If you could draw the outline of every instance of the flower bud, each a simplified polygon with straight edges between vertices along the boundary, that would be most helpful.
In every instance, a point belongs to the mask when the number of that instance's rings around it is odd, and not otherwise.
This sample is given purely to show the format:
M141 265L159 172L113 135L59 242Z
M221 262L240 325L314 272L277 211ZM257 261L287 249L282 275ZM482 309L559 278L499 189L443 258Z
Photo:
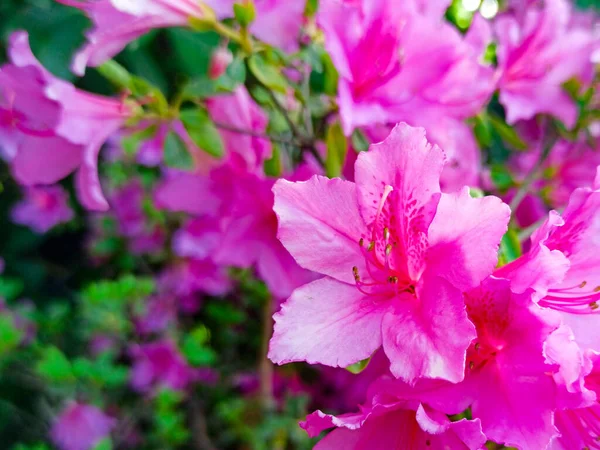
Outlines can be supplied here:
M233 56L229 50L225 47L220 47L212 54L209 66L208 73L210 79L216 79L223 75L229 65L233 60Z

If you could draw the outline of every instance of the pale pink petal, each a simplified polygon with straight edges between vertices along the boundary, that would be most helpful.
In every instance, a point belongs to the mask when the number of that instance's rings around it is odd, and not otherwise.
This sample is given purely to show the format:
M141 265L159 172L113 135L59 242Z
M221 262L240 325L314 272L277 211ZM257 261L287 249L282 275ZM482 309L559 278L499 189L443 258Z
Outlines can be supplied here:
M274 363L281 364L296 361L306 361L312 364L319 363L336 367L344 367L367 358L381 345L381 323L385 308L385 304L363 294L353 285L349 285L330 278L323 278L297 289L282 306L280 311L274 317L275 321L274 334L271 340L269 357Z
M273 188L275 195L275 204L274 208L279 220L278 238L301 266L318 273L324 274L348 283L355 283L352 268L356 265L364 274L365 270L365 260L358 241L367 235L366 228L358 210L356 195L356 186L352 183L336 179L330 180L324 177L316 176L307 181L292 183L280 179Z
M464 377L465 359L466 351L472 339L476 336L473 324L468 320L461 292L442 278L427 278L418 292L418 298L406 295L394 299L393 309L385 314L382 325L383 347L391 363L390 369L395 376L413 384L420 378L437 378L459 383Z
M432 146L426 141L424 129L411 127L405 124L399 124L392 131L388 138L381 143L372 145L369 151L360 154L355 165L355 178L358 189L358 200L364 221L371 227L377 227L375 232L381 236L385 225L398 245L392 252L400 256L395 259L397 263L403 266L412 280L418 279L424 267L424 256L427 245L427 230L434 217L440 194L439 180L445 160L443 153L437 146ZM386 217L382 219L382 210L385 206ZM384 193L391 188L388 198Z
M461 290L465 291L476 286L492 272L497 262L497 254L501 238L506 231L510 217L510 208L496 197L472 198L467 187L460 192L452 194L442 194L435 217L429 229L429 250L427 254L427 270L447 279Z
M174 171L168 175L166 179L158 186L154 194L154 200L157 207L177 212L178 211L186 212L193 215L213 214L218 210L220 203L218 199L212 192L211 182L207 177L191 173Z

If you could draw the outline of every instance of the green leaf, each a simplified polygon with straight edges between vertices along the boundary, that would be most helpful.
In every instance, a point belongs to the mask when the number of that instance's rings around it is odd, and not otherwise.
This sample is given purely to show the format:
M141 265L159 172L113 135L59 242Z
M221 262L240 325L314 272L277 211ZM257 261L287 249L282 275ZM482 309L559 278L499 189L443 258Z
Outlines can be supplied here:
M64 354L57 348L52 346L51 346L45 349L42 358L38 363L35 370L42 376L53 382L70 382L75 380L71 364Z
M253 0L245 0L244 3L237 3L233 4L234 16L236 20L241 26L246 28L255 20L256 14L256 9Z
M500 191L505 191L514 185L515 183L511 173L509 171L505 164L493 164L490 169L491 178L493 182Z
M371 359L372 358L368 358L351 365L347 367L345 369L354 374L358 374L362 372L368 365Z
M216 359L216 355L213 350L206 346L210 336L209 332L205 327L201 326L195 329L185 337L182 348L183 353L191 364L195 366L208 366L213 364Z
M189 152L185 143L179 135L173 131L169 131L165 139L164 146L164 159L165 163L168 167L186 170L191 170L194 166L194 162L192 157Z
M517 150L527 150L528 146L520 137L514 129L504 122L504 121L493 115L488 115L489 122L492 127L504 141Z
M215 85L217 91L222 92L233 92L235 88L244 83L246 79L246 67L243 59L239 57L233 60L228 66L224 74L216 80Z
M264 166L264 171L267 176L276 177L274 178L281 176L283 169L281 161L281 151L279 145L273 144L273 154L270 159L265 161Z
M224 145L220 134L206 111L202 109L190 109L181 111L180 116L186 130L193 141L199 148L212 155L220 158L224 152Z
M338 122L328 128L326 136L327 154L325 165L327 176L331 178L340 176L346 157L348 145L340 123Z
M248 66L253 75L264 85L273 90L284 94L287 92L288 84L286 78L281 73L280 67L275 66L274 64L267 60L263 54L256 53L250 56L248 60Z
M17 299L24 289L24 282L20 279L1 276L0 279L0 297L10 301Z
M351 137L352 146L356 152L361 152L369 150L370 143L368 139L362 131L358 129L355 129Z
M4 355L18 347L23 338L23 331L16 327L13 318L8 314L0 316L0 355Z
M98 442L93 448L93 450L112 450L113 448L112 442L110 438L108 437L107 437Z
M509 263L515 260L522 255L522 248L519 239L517 231L513 228L509 228L506 234L502 238L500 246L500 250L499 265L504 265Z
M306 4L305 10L305 14L306 16L311 17L315 15L318 10L319 4L319 0L308 0Z
M131 133L125 136L121 140L121 145L124 152L128 155L135 155L139 149L142 143L152 138L156 135L157 130L157 126L153 125L139 131Z

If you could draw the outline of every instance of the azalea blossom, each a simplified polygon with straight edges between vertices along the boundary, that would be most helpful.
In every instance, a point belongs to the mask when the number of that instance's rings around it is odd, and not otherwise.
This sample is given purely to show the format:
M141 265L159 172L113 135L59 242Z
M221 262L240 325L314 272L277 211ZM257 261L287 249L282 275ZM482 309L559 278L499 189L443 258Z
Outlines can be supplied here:
M53 441L60 450L92 450L101 440L110 436L111 430L115 427L116 423L115 419L109 417L100 410L94 406L75 402L67 406L53 425L51 432L51 436Z
M276 364L304 360L313 363L344 367L367 358L381 345L390 360L393 374L411 383L422 377L444 379L457 382L463 378L464 355L476 331L466 315L462 292L474 287L494 269L500 237L505 232L510 210L496 197L472 199L466 189L454 194L440 194L439 177L444 165L443 151L427 142L424 130L399 124L385 141L360 154L355 167L355 183L315 176L306 182L294 183L279 181L275 186L275 210L279 218L279 239L300 265L321 274L323 278L297 289L275 317L276 324L269 355Z
M576 105L562 85L571 78L578 78L582 81L590 82L593 69L592 55L598 44L590 30L583 27L570 25L572 12L569 2L565 0L549 0L539 3L531 3L523 13L516 16L510 13L498 17L495 22L495 31L498 38L497 58L501 75L499 82L500 101L506 109L507 121L512 124L520 120L532 118L536 114L545 113L553 115L561 120L571 129L574 125L578 114Z
M83 75L87 66L95 67L99 66L120 52L131 42L150 31L157 28L174 27L186 27L190 25L192 19L203 19L207 17L207 10L201 1L193 0L55 0L60 3L80 9L92 20L94 26L87 34L87 43L77 54L72 65L73 72L79 75Z
M11 35L9 49L10 64L0 67L0 125L2 129L0 146L7 148L14 174L18 181L27 186L38 184L53 184L75 171L78 196L83 204L89 209L104 210L108 208L99 180L97 164L99 152L104 142L132 116L134 111L132 107L121 101L80 91L71 84L56 78L40 65L29 48L28 35L24 32L16 32Z
M69 205L68 194L60 185L40 187L34 187L26 188L24 192L25 196L23 200L16 204L12 210L11 215L13 221L29 227L34 231L41 234L46 232L59 224L68 222L73 219L74 213Z
M530 251L515 261L500 269L499 274L511 279L512 289L516 292L523 292L531 287L537 291L536 299L539 305L560 312L564 322L571 327L579 344L584 348L600 350L600 337L596 324L599 316L600 284L595 268L599 257L597 242L599 219L600 186L597 178L593 188L579 188L574 191L562 216L555 211L551 211L547 221L532 235Z
M401 6L390 0L344 2L340 0L326 0L321 3L317 20L325 34L325 44L340 75L338 100L344 131L348 136L356 127L405 121L420 126L428 124L415 121L416 117L434 116L427 123L436 123L434 118L443 115L462 120L477 113L493 91L493 70L480 63L479 59L490 38L485 24L477 19L471 31L465 39L450 25L441 21L437 9L421 8L410 2Z

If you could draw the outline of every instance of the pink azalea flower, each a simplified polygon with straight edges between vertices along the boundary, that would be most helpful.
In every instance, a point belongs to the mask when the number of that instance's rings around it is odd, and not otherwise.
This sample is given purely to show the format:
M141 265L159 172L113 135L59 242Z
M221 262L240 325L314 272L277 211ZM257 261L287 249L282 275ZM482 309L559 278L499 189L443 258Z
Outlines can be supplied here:
M236 129L238 131L230 131L223 128L219 130L224 142L226 155L224 161L239 169L262 173L263 163L272 156L272 146L269 140L244 133L244 132L257 133L265 133L269 120L267 115L254 101L250 96L246 88L240 86L231 94L217 96L207 100L207 108L212 119L215 123Z
M573 127L577 118L577 106L561 85L574 76L588 82L593 72L592 54L597 44L590 29L570 25L571 5L565 0L548 0L541 5L533 4L519 18L509 13L496 18L495 28L498 39L498 60L501 77L499 81L500 99L506 110L508 122L512 124L519 120L530 119L536 114L545 113L552 114L564 122L569 128Z
M257 38L271 45L282 48L287 51L294 51L298 49L298 44L301 28L304 22L304 12L306 4L304 0L253 0L256 10L256 19L251 25L250 30ZM206 3L213 8L220 19L233 17L233 3L241 3L237 0L205 0Z
M499 270L500 275L511 279L512 290L519 293L531 288L535 289L537 294L535 298L540 306L560 312L563 320L573 330L576 340L581 347L600 350L600 330L596 325L600 311L598 305L600 298L600 281L597 271L600 255L596 245L600 220L598 216L600 205L600 186L597 179L594 188L579 188L574 191L562 217L556 211L551 211L548 220L532 236L531 250L520 258Z
M148 299L145 304L143 313L139 315L136 321L136 328L138 333L146 335L163 331L168 327L176 322L177 315L177 311L175 299L172 295L166 294L162 294Z
M136 391L144 393L164 387L174 390L185 390L195 377L194 370L187 363L176 347L175 344L169 341L158 341L152 343L134 346L131 351L132 356L134 359L131 376L131 385Z
M340 75L338 101L345 133L350 134L355 127L404 121L412 122L413 116L446 115L460 119L476 114L487 101L493 90L493 70L480 64L479 59L483 51L486 31L485 24L479 20L465 39L449 24L441 21L436 9L433 16L424 15L420 12L430 13L430 9L418 7L419 2L400 5L390 0L358 1L324 0L319 7L318 22L325 32L326 46Z
M45 233L60 223L65 223L71 221L75 214L69 205L69 200L68 193L59 185L54 186L40 187L34 187L26 188L24 192L25 198L16 204L11 213L11 217L13 222L30 227L34 231L41 234Z
M87 43L78 53L73 61L72 70L78 75L83 75L87 66L96 67L118 54L126 45L155 28L176 27L188 27L192 19L201 19L206 17L206 11L201 1L193 0L56 0L60 3L78 8L85 12L95 25L87 34Z
M9 147L12 158L12 169L17 180L27 186L38 184L52 184L77 170L76 184L80 200L88 209L105 210L108 205L103 195L98 175L97 160L101 147L108 137L118 130L133 113L132 108L120 101L91 94L78 90L71 84L56 78L42 67L31 52L28 42L28 35L24 32L16 32L11 36L9 50L10 63L0 68L0 126L4 131L0 135L3 140L8 136L7 142L0 143Z
M424 130L401 124L394 129L388 139L358 156L355 171L355 183L316 176L303 183L278 182L275 186L275 210L279 218L279 239L300 265L326 276L296 290L275 317L276 324L269 355L276 364L304 360L313 363L344 367L367 358L381 345L390 360L392 374L412 383L421 377L446 379L455 382L463 378L465 352L475 334L473 326L467 317L461 292L477 286L481 280L491 273L496 263L499 240L505 231L510 214L508 207L495 197L476 199L470 197L467 188L456 194L440 194L439 179L445 158L439 147L428 145Z
M255 267L258 275L267 285L271 293L277 298L287 298L295 288L313 279L314 275L298 266L292 257L277 238L277 217L273 211L274 197L272 190L274 180L266 179L250 173L232 171L230 167L224 167L213 174L216 183L221 186L234 180L229 190L222 189L223 208L220 213L221 219L221 234L219 244L212 257L216 264L239 267Z
M447 416L413 398L414 394L406 398L397 398L384 392L371 393L370 402L362 406L359 413L334 416L317 411L309 416L300 425L313 438L325 429L334 427L338 428L330 433L315 446L315 450L364 450L396 448L409 448L417 450L443 450L447 449L476 450L482 449L487 439L482 432L479 420L469 421L465 419L452 423Z
M544 356L544 344L552 332L560 326L560 318L551 311L543 311L531 304L531 291L524 294L512 294L509 280L491 277L465 296L469 317L477 327L477 338L472 343L467 353L467 367L464 381L431 394L437 406L447 413L457 413L471 406L472 416L480 419L484 434L491 440L524 450L535 450L544 449L556 433L553 422L554 411L557 406L557 386L551 375L556 366L548 362Z
M164 273L162 281L163 286L169 286L171 291L184 300L189 296L200 292L210 295L218 296L226 294L232 288L232 281L225 266L217 264L210 259L203 259L187 258L177 262Z
M99 409L91 405L76 403L71 403L61 414L53 426L51 432L51 439L60 450L91 450L103 439L110 436L110 433L116 424L116 421L106 415Z
M555 422L560 435L555 437L548 448L548 450L561 450L582 449L586 448L591 449L598 448L598 442L600 435L600 406L596 401L592 401L590 405L585 407L560 410L556 412ZM586 385L595 395L596 399L600 397L600 369L597 354L590 354L593 364L593 368L585 379Z

